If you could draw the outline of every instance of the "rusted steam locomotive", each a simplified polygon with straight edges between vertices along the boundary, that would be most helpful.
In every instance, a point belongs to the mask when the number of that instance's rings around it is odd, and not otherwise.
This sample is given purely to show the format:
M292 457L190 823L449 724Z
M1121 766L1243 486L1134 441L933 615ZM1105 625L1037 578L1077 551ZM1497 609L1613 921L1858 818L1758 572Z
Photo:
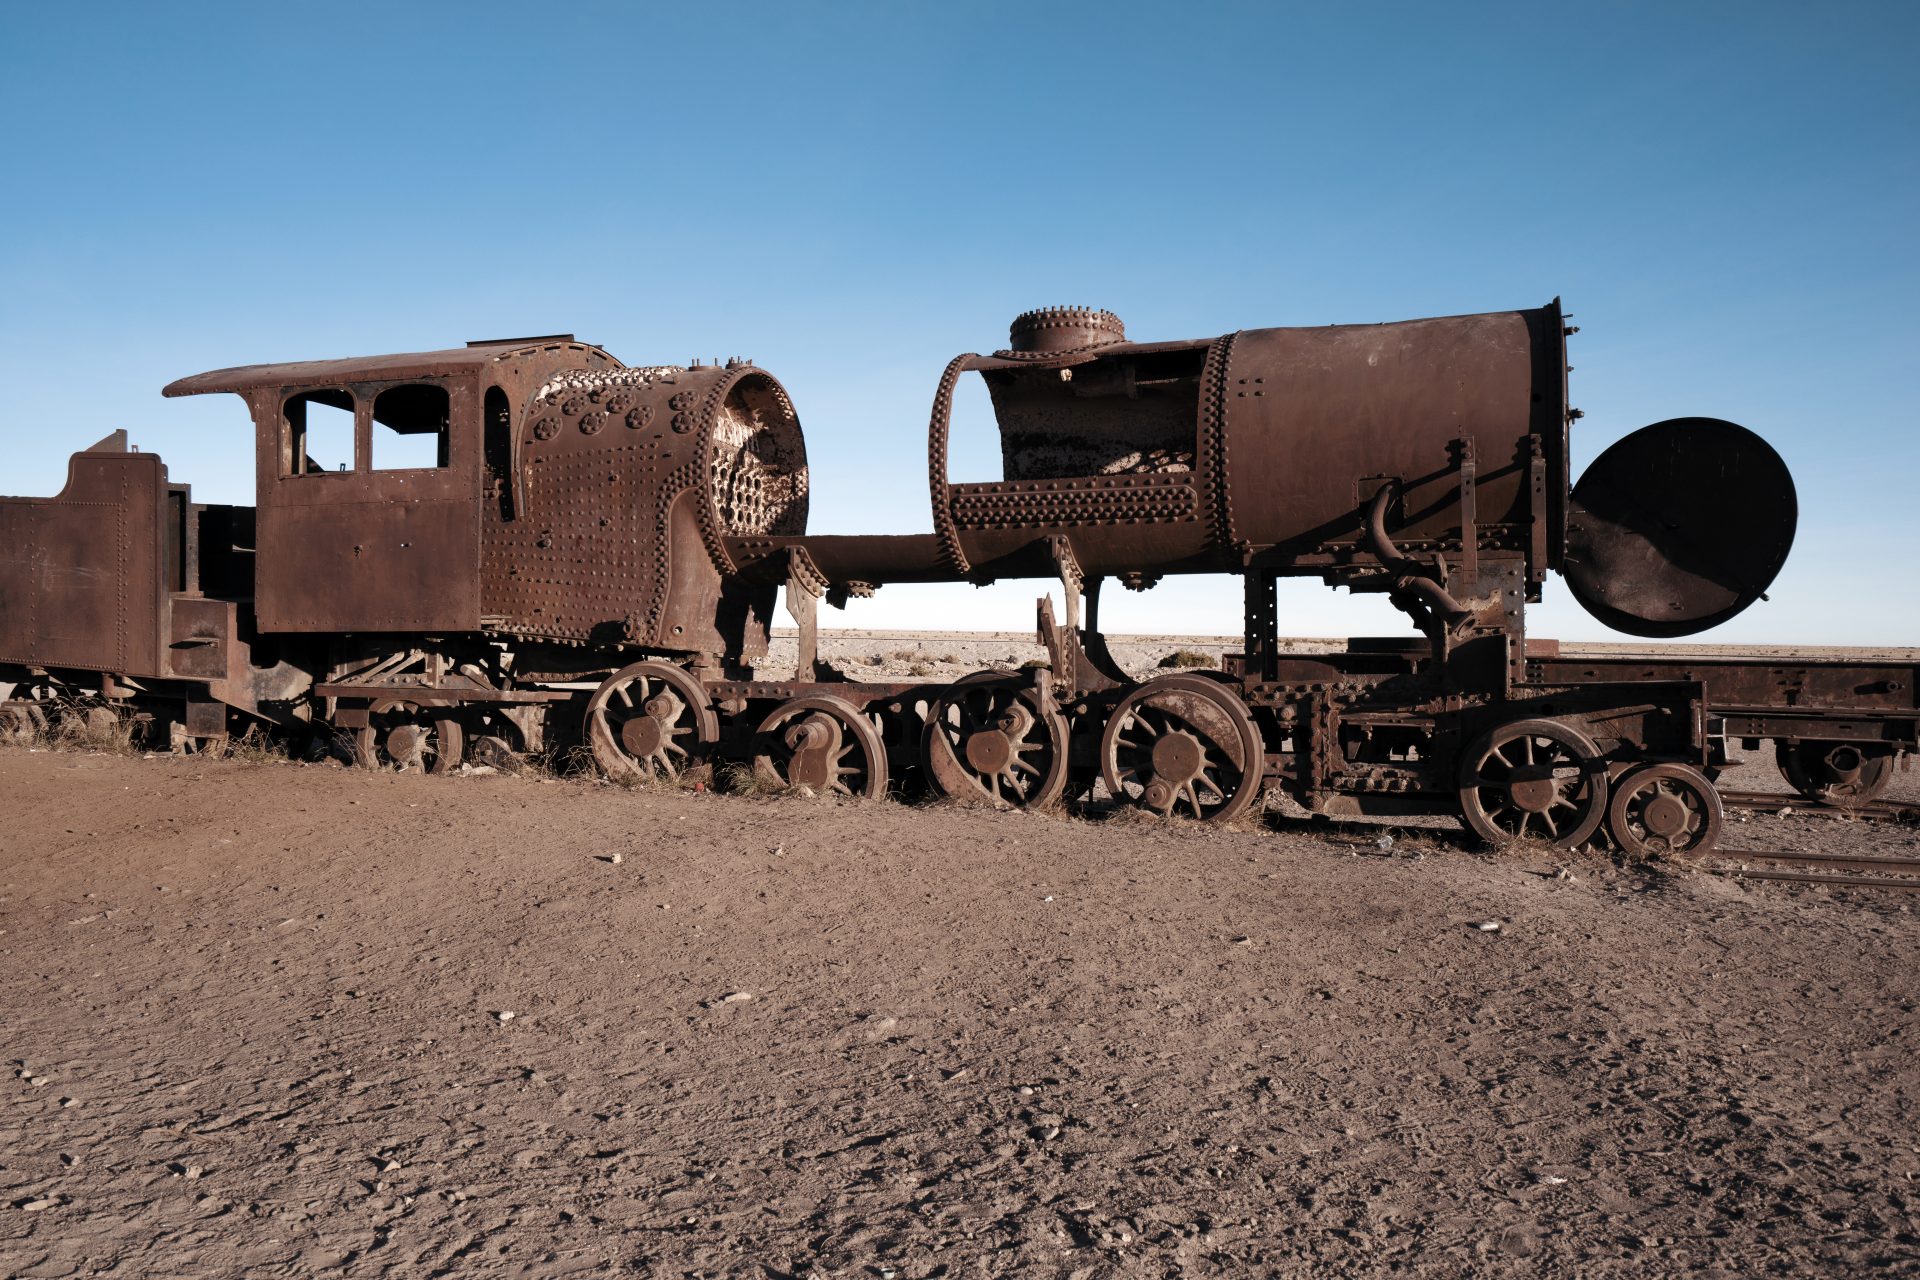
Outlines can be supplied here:
M1454 812L1484 839L1584 843L1604 826L1630 852L1704 852L1718 838L1722 810L1712 780L1732 741L1774 740L1786 776L1808 797L1837 805L1869 800L1917 740L1914 665L1678 657L1573 657L1525 636L1525 610L1553 571L1608 626L1646 637L1684 636L1726 620L1761 596L1785 560L1797 518L1792 481L1776 453L1746 429L1714 419L1675 419L1625 437L1570 486L1564 319L1558 301L1537 309L1376 325L1248 330L1208 339L1136 343L1109 312L1060 307L1020 315L1003 350L955 357L939 380L928 438L933 532L906 536L808 536L808 467L798 416L779 382L749 362L633 367L569 336L472 343L458 350L217 370L173 383L165 394L238 393L256 428L257 507L202 505L119 432L73 457L66 489L54 499L0 499L0 712L21 725L74 697L132 710L181 748L216 746L249 719L342 734L365 762L447 771L478 741L497 754L583 741L606 772L674 775L705 759L741 759L772 784L873 797L908 779L947 794L1030 808L1078 794L1216 821L1243 813L1274 785L1321 814ZM1048 669L978 672L949 683L851 681L817 659L816 608L896 582L979 582L1018 577L1059 579L1065 610L1039 601ZM1097 621L1103 582L1141 590L1181 573L1232 573L1245 581L1245 647L1220 670L1132 680L1109 657ZM1283 654L1276 638L1275 580L1290 575L1387 595L1418 633L1311 658ZM985 379L1002 439L1002 479L950 484L946 457L952 393L969 372ZM769 633L782 586L801 639L791 679L764 678Z

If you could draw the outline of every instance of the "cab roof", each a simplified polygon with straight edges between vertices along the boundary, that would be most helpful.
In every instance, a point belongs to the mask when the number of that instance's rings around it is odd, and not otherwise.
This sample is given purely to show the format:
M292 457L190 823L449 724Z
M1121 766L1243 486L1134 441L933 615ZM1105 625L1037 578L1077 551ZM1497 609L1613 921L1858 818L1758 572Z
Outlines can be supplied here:
M214 370L175 380L163 389L164 396L173 397L222 392L247 392L260 389L339 385L361 382L453 377L473 373L489 365L544 352L574 352L598 355L617 368L621 362L596 345L577 342L572 335L552 335L547 337L502 339L470 343L461 348L339 359L251 365Z

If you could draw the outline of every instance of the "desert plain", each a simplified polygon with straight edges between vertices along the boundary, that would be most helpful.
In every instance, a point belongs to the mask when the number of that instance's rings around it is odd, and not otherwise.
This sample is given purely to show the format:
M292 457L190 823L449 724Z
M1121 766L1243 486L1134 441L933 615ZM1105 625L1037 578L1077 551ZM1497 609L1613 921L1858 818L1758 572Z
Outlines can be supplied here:
M0 760L0 1277L649 1277L1710 1276L1910 1274L1920 1270L1919 895L1764 884L1588 853L1486 853L1453 827L1314 822L1281 806L1229 830L1117 817L723 794L492 772L433 778L272 760L219 760L5 746ZM827 656L885 675L1029 660L1020 637L836 636ZM1857 824L1790 811L1739 815L1728 844L1920 855L1920 827ZM1727 785L1783 790L1762 750ZM1179 638L1146 638L1119 656L1144 670Z

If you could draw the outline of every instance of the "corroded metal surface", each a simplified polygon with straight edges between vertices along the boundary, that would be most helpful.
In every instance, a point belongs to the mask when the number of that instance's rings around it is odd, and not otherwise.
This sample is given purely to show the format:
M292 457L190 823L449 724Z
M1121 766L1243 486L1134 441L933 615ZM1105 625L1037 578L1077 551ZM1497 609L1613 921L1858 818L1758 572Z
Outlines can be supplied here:
M1030 808L1070 795L1219 820L1249 811L1273 785L1321 814L1453 813L1490 840L1538 836L1573 845L1606 828L1628 850L1705 850L1719 828L1710 778L1734 743L1774 739L1786 778L1813 803L1871 808L1891 769L1920 744L1914 664L1780 659L1567 657L1526 635L1526 609L1557 570L1603 622L1643 634L1680 635L1727 619L1759 598L1785 559L1795 524L1791 479L1766 443L1728 422L1682 419L1631 434L1570 487L1565 320L1557 300L1540 308L1369 325L1248 329L1213 337L1139 343L1113 313L1078 306L1023 312L998 350L955 357L936 380L928 437L929 533L809 535L810 474L799 418L782 384L748 360L632 365L567 335L482 342L450 350L216 370L171 384L166 394L236 393L254 419L257 507L204 506L118 435L76 455L61 496L0 500L0 709L11 732L33 732L52 706L139 707L176 741L215 745L250 718L358 748L363 759L444 773L471 741L499 760L580 746L610 774L672 777L731 761L761 785L873 797L899 785ZM1037 613L1051 668L860 684L818 659L819 612L902 582L986 583L1004 577L1057 583ZM1097 620L1105 580L1144 592L1173 574L1238 574L1245 581L1245 645L1216 671L1133 680L1108 655ZM1387 596L1420 635L1352 641L1344 654L1283 652L1274 589L1288 575ZM950 476L948 450L955 390L970 375L984 380L1000 434L1000 476ZM793 680L759 669L781 588L801 634Z

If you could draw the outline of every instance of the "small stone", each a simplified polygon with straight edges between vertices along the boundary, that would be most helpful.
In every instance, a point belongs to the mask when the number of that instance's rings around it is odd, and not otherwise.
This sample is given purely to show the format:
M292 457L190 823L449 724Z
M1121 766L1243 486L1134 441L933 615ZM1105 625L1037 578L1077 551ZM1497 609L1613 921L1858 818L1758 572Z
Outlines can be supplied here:
M63 1097L60 1102L61 1108L70 1108L79 1105L79 1101L71 1097Z
M784 852L784 845L776 845L770 851L770 856L777 857L783 856Z
M1020 1096L1032 1096L1035 1092L1032 1087L1023 1085L1019 1087L1017 1091Z
M940 1068L943 1083L957 1081L969 1075L969 1068L962 1067L955 1069Z
M1045 895L1042 900L1044 902L1054 902L1054 895Z
M740 1003L750 1001L754 998L750 992L742 991L737 991L727 994L722 998L721 1003L726 1004Z
M606 860L611 864L618 865L623 862L623 854L616 852L609 855Z
M1482 932L1493 933L1501 931L1502 925L1496 921L1483 921L1475 924L1473 927L1477 930Z
M1390 833L1383 833L1376 841L1376 847L1384 851L1389 851L1394 847L1395 841L1394 836Z
M514 1019L518 1015L513 1011L498 1011L493 1015L499 1023L504 1024Z
M1246 935L1237 935L1232 940L1234 945L1246 946L1251 945L1252 940L1250 936Z
M398 1170L402 1167L400 1161L388 1158L376 1160L377 1169L382 1173L389 1173Z
M35 1212L55 1207L60 1203L58 1199L53 1197L41 1197L18 1202L17 1207L27 1212Z
M1568 1180L1567 1178L1550 1174L1542 1173L1536 1175L1535 1181L1537 1185L1552 1186L1564 1185Z

